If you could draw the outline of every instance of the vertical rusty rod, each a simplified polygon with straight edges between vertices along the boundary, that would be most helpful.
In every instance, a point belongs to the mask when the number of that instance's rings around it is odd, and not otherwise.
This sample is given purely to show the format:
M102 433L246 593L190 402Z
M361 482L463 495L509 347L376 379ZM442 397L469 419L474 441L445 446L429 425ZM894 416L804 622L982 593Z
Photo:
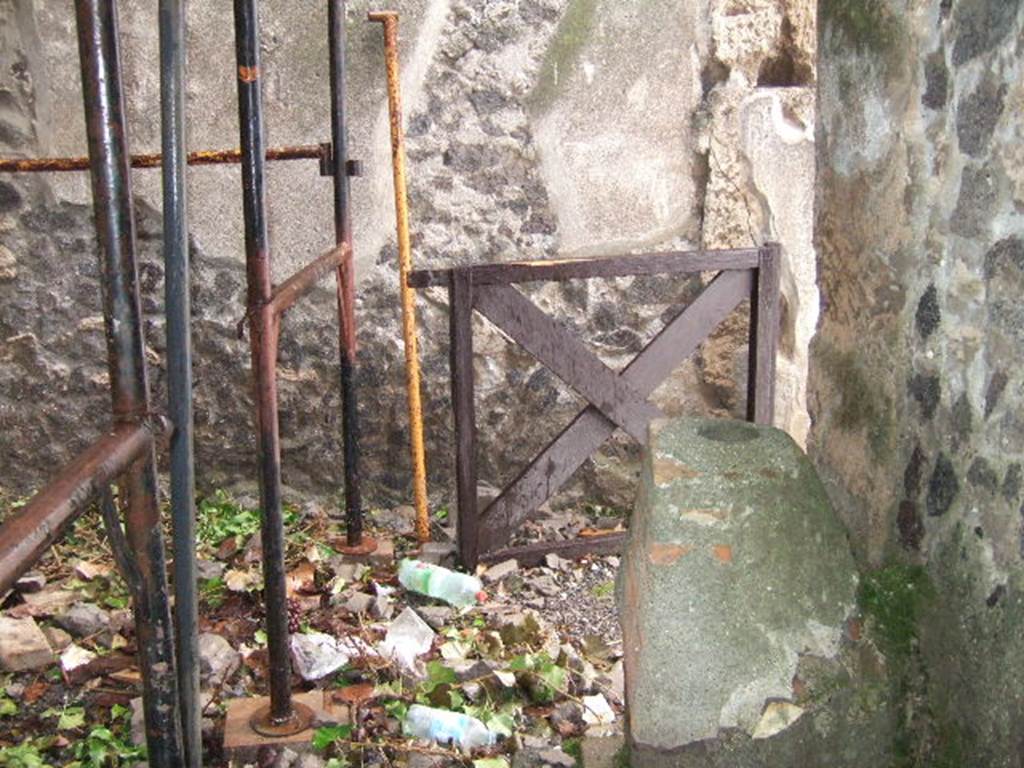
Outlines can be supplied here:
M83 91L97 235L101 264L102 288L114 424L137 424L149 417L149 396L144 354L135 252L135 237L122 86L116 4L107 0L77 0L76 9ZM128 471L122 481L126 512L126 535L142 577L133 601L140 670L143 676L144 709L149 765L170 768L184 764L173 636L156 484L155 455L152 446Z
M383 23L385 60L386 68L399 260L400 288L403 316L403 335L405 348L411 456L413 468L414 494L417 536L422 543L430 539L420 382L420 376L416 329L415 294L408 284L408 276L411 271L411 251L405 168L405 156L401 106L398 47L398 13L393 11L368 13L368 20Z
M331 115L335 234L336 244L348 245L348 254L337 270L337 295L339 322L340 380L343 416L343 440L347 546L358 547L363 543L363 516L361 507L358 402L358 371L356 362L355 277L352 250L352 226L350 202L350 182L347 170L348 150L346 111L346 0L328 0L331 104Z
M190 269L187 219L185 95L185 0L159 0L163 206L163 254L165 269L165 299L169 416L174 426L170 442L170 490L173 533L174 591L175 595L174 614L178 654L178 672L185 757L187 768L200 768L202 756L198 638L198 623L191 341L190 328Z
M252 364L254 376L259 458L259 481L262 511L262 546L270 679L270 725L284 725L295 719L291 698L284 560L284 541L280 467L280 448L276 381L277 321L268 304L272 290L268 231L266 213L264 134L262 106L257 0L234 0L244 219Z

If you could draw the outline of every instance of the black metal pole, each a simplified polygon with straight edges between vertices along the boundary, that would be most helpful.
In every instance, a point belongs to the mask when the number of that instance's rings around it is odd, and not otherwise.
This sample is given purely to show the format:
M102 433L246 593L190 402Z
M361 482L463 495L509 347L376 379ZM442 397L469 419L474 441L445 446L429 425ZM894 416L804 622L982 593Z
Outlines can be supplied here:
M200 768L202 756L198 630L192 387L190 277L188 230L187 226L185 92L185 0L159 0L161 87L163 212L163 234L169 415L174 426L170 442L170 488L173 531L175 619L178 654L178 673L186 766Z
M262 525L264 589L269 659L270 707L254 716L251 725L264 735L283 735L303 730L309 722L309 712L292 702L290 686L290 661L284 561L284 541L280 465L280 447L276 377L278 320L270 303L272 292L270 257L266 210L265 167L265 142L262 108L257 0L234 0L242 178L251 348L256 397Z
M347 546L360 547L363 543L363 518L361 504L357 366L356 361L355 286L355 275L351 248L352 240L346 111L346 0L328 0L331 106L331 121L333 153L334 215L336 243L349 245L348 255L337 271L337 294L339 322L340 379L343 415L343 455L344 461Z
M119 51L116 3L106 0L77 0L76 7L83 91L102 282L102 287L114 424L137 424L149 418L149 396L143 345L135 252L135 237ZM133 596L140 669L142 673L149 764L155 768L173 768L182 765L182 743L174 647L157 492L154 450L150 448L127 472L120 485L125 500L127 537L142 577Z

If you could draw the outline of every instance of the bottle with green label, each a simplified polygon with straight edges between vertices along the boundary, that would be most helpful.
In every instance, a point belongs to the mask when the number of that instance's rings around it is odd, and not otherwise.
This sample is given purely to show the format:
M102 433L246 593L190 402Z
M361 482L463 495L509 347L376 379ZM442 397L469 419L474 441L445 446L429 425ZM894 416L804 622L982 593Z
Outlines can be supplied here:
M400 582L407 590L438 599L460 608L470 606L484 601L486 597L482 584L476 577L456 572L433 564L404 558L399 565L398 576Z

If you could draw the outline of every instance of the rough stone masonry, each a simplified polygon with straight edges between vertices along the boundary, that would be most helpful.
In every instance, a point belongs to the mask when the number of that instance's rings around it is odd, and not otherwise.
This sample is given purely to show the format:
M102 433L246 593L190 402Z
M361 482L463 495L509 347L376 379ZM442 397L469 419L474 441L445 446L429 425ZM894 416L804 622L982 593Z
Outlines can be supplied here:
M786 309L779 388L778 422L802 442L809 424L805 406L806 350L818 310L812 242L814 13L810 0L715 0L631 3L597 0L403 0L390 4L399 10L415 264L422 266L700 246L745 246L775 238L784 244ZM0 178L0 486L14 494L28 493L93 437L106 421L106 378L87 177L83 174ZM368 175L354 182L366 488L373 503L408 500L409 475L380 29L364 24L370 0L349 2L349 85L353 154L364 161ZM234 335L245 296L238 171L234 168L196 168L190 173L198 469L203 487L252 481L254 453L247 344ZM85 153L74 19L64 0L2 1L0 9L0 153L19 157ZM284 478L291 487L328 495L341 485L340 416L333 303L326 285L285 320L280 369ZM550 372L480 322L476 362L483 483L500 486L574 414L581 403ZM321 142L328 137L325 4L261 3L269 144ZM702 280L635 279L532 286L532 298L584 333L608 364L621 367L660 327L664 317L696 294ZM190 3L189 138L192 149L237 145L230 10L221 4ZM327 247L331 238L330 185L310 162L271 166L270 197L274 271L280 279ZM741 310L655 396L668 414L741 414L745 402L745 321ZM446 296L431 291L419 300L429 472L435 504L447 499L451 469ZM151 3L119 2L133 151L154 151L159 145L157 30ZM140 273L155 402L163 401L164 372L158 172L134 172L141 245ZM621 438L587 466L566 495L627 507L635 487L637 447Z
M898 686L906 702L899 725L905 765L971 765L1006 768L1024 761L1024 633L1024 537L1021 478L1024 459L1024 321L1020 300L1024 283L1024 5L1018 0L873 0L861 3L823 0L820 11L820 41L817 224L824 313L813 348L810 399L814 420L810 450L847 525L860 563L887 584L928 583L933 596L918 613L909 610L903 635L914 642Z

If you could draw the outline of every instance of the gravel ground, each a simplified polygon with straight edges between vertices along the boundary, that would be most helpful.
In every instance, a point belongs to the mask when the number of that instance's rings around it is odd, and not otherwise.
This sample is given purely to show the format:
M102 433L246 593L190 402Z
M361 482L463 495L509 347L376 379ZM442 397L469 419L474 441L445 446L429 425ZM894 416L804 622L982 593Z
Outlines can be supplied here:
M521 570L523 586L519 596L525 606L535 609L564 635L584 643L593 636L599 638L608 645L622 644L615 595L615 579L619 561L618 557L602 557L572 563L563 561L563 567L556 569L541 567Z
M527 607L534 608L563 633L580 641L596 636L609 645L621 646L621 630L619 625L615 593L615 581L620 562L617 556L591 556L575 561L549 557L547 566L520 570L523 585L522 600ZM576 539L583 530L606 530L621 529L626 517L602 508L549 512L525 524L517 533L517 543Z

